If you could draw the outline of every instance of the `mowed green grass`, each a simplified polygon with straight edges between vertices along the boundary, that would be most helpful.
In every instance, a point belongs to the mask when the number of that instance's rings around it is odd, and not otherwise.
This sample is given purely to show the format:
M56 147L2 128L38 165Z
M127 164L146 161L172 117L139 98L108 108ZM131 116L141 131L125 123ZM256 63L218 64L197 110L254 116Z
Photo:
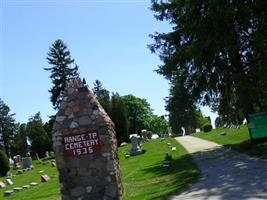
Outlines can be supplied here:
M166 142L162 142L158 139L143 144L143 148L147 151L143 154L125 159L124 155L130 150L130 146L120 148L120 160L122 173L122 177L124 185L124 193L123 200L152 200L160 199L174 193L179 193L190 185L198 180L200 173L192 159L187 153L185 149L172 138L169 138ZM165 153L171 153L173 159L171 167L169 170L164 170L162 166L165 155ZM177 151L171 152L171 150L166 143L171 143L171 145L177 148Z
M162 142L158 139L143 144L143 148L147 151L143 154L125 159L125 155L131 147L131 145L129 145L119 148L120 163L124 190L123 200L148 200L165 199L165 197L171 194L180 192L192 184L197 181L200 173L192 159L187 153L185 149L174 140L171 138L166 140L166 142ZM0 199L13 200L23 199L24 200L60 200L60 194L58 178L58 174L56 168L51 166L51 164L45 165L34 163L35 169L33 170L17 176L13 178L14 185L0 189ZM12 189L15 187L21 187L32 182L36 182L40 185L28 189L24 189L19 192L15 192L11 197L4 197L2 193L6 190ZM170 170L164 170L162 166L165 155L165 153L171 153L173 160ZM44 170L44 174L50 175L51 180L46 183L41 183L41 175L38 171ZM177 151L171 152L171 148L166 145L170 143L177 148ZM4 181L6 177L1 177L0 181Z
M37 161L34 161L34 169L30 171L24 172L23 174L17 175L13 178L13 182L14 184L1 189L0 190L0 199L13 200L36 200L34 199L43 200L59 200L60 198L59 194L60 194L59 188L58 175L57 171L55 167L52 167L51 163L44 165ZM30 187L29 189L22 189L24 190L18 192L14 192L11 196L7 197L3 196L4 191L9 190L11 190L16 187L21 187L24 185L28 185L32 182L34 182L38 183L38 185L34 187ZM41 175L44 175L42 174L47 174L50 178L49 182L45 183L41 182ZM5 181L6 177L2 177L1 176L0 181ZM13 171L10 171L14 174L17 174ZM39 173L40 171L44 171L43 173Z
M230 128L223 128L215 129L210 132L205 133L203 132L195 133L191 135L204 139L212 141L225 146L225 147L232 148L243 153L245 153L255 157L264 158L262 159L267 159L267 143L253 144L251 143L250 138L249 132L247 126L241 126L240 129ZM223 136L222 133L226 133Z

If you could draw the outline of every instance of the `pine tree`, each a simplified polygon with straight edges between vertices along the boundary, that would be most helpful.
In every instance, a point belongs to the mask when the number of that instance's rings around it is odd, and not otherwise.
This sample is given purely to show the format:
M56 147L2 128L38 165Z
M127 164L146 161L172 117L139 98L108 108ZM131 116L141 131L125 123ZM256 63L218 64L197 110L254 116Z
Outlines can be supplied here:
M53 105L54 109L58 109L62 100L65 87L66 80L79 77L78 70L78 66L74 63L74 59L71 58L70 52L67 47L65 43L62 40L58 39L52 45L49 49L49 51L47 59L48 63L53 66L49 68L44 68L44 70L52 72L51 73L50 78L51 78L53 85L53 87L48 91L52 94L51 95L50 99Z
M127 142L129 141L128 128L128 123L126 109L125 105L122 99L118 93L112 94L111 103L112 107L111 114L111 118L115 125L116 136L117 138L118 144L120 144L123 142Z
M104 88L103 87L102 83L100 82L102 81L96 80L94 84L94 86L93 91L97 98L97 99L106 112L109 116L110 118L111 116L111 103L110 98L109 91Z
M16 126L14 116L16 114L12 114L10 113L10 109L0 98L0 148L3 148L5 151L7 155L9 155L14 139L14 135L16 128Z
M158 53L160 58L164 63L158 67L157 72L165 77L170 81L177 72L186 71L186 78L183 85L193 98L196 103L202 103L214 107L220 115L228 114L227 118L233 117L235 121L241 121L242 117L255 112L267 110L267 93L265 89L267 85L266 77L267 73L266 66L267 62L266 43L267 45L266 29L266 23L267 1L220 1L216 0L196 1L188 1L180 0L174 1L168 0L164 1L158 0L152 0L152 5L151 9L155 12L155 17L159 20L164 21L168 21L172 27L171 31L167 33L155 33L152 37L155 42L149 46L153 53Z

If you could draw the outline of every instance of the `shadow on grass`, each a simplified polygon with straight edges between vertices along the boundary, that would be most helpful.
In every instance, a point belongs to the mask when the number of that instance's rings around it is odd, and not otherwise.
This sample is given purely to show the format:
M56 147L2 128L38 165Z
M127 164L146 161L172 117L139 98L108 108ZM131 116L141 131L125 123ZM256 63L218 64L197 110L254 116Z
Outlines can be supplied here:
M148 198L146 198L150 200L157 199L168 199L168 195L169 196L173 194L176 194L186 189L198 180L200 176L200 173L198 169L191 156L187 154L171 161L171 166L167 169L163 167L163 161L156 164L150 167L143 169L142 171L147 174L151 173L155 175L159 179L164 176L172 176L172 178L167 180L169 181L165 183L163 178L161 184L165 184L165 187L167 187L165 191L160 191L160 190L156 193L155 193Z
M246 141L240 143L234 144L229 144L223 145L224 147L239 151L239 152L244 153L245 153L254 157L260 158L263 159L267 159L267 142L255 144L252 144L250 140L246 140Z

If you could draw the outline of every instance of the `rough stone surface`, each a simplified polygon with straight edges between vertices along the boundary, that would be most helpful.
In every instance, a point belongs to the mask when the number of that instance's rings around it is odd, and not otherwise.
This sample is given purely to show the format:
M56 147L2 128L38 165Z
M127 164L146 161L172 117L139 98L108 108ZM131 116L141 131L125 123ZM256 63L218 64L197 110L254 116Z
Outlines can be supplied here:
M119 165L117 153L117 143L113 123L103 109L92 92L78 78L67 82L62 103L56 117L55 123L53 127L53 144L56 154L56 166L59 172L59 178L61 186L61 196L62 200L76 200L81 199L102 200L119 200L122 194L123 190L121 181Z

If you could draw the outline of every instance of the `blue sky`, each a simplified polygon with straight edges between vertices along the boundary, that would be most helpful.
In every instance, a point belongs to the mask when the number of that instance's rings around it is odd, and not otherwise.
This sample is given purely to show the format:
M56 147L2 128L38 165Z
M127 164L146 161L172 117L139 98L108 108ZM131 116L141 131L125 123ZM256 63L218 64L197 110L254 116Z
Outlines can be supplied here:
M106 89L112 92L117 92L121 95L132 94L139 97L147 99L155 113L159 115L166 114L164 107L164 99L168 94L169 85L167 81L161 76L153 72L161 62L155 54L151 54L147 46L153 42L149 37L152 32L166 32L171 29L169 24L157 21L153 16L153 12L149 10L150 1L57 1L14 1L2 0L1 5L1 67L1 97L16 115L17 122L27 122L28 118L40 111L44 120L47 121L47 116L55 113L49 100L48 90L51 86L48 72L42 69L48 66L46 58L49 47L56 39L62 39L67 45L80 70L80 75L86 79L89 86L93 87L93 82L97 79L101 81ZM207 109L204 109L206 116L210 114Z

